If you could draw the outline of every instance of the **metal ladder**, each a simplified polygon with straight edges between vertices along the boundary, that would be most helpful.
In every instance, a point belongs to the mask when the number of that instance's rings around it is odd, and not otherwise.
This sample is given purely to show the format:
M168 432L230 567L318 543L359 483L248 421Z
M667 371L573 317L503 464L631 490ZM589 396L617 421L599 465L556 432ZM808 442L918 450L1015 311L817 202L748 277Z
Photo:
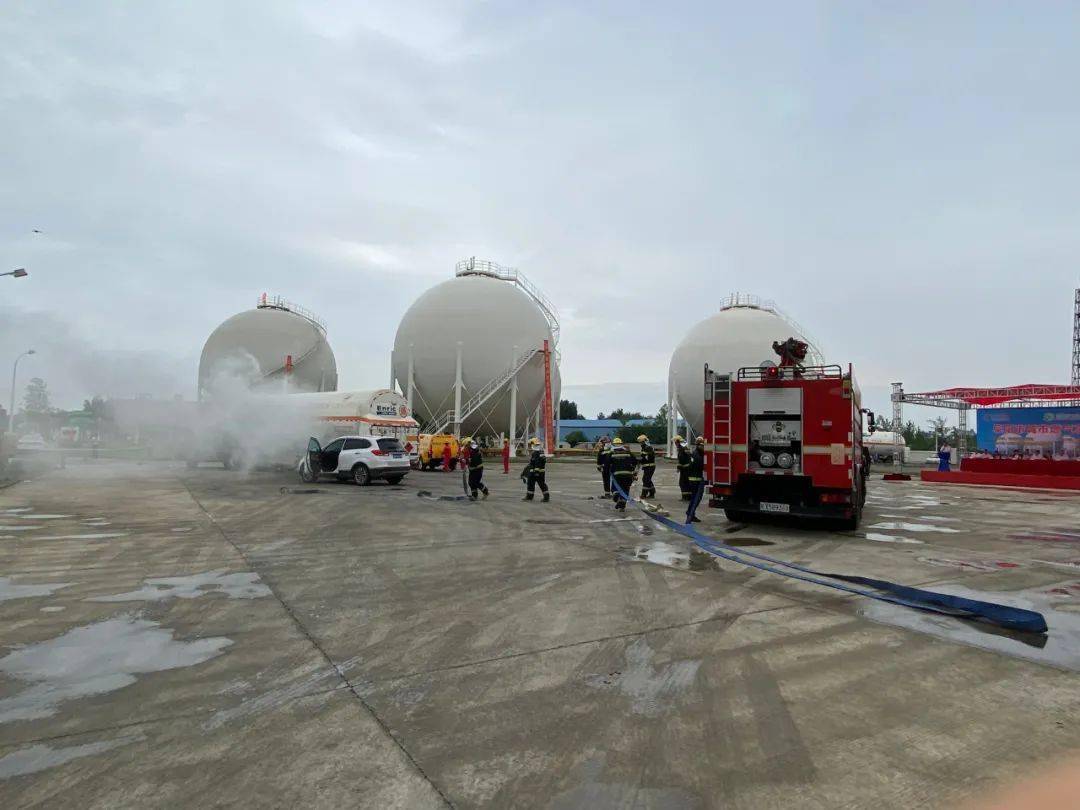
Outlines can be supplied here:
M713 484L730 485L732 481L731 426L731 375L720 375L709 371L707 381L711 388L710 414L708 416L711 422L711 446L712 462L710 466L710 478Z
M441 418L434 420L425 427L425 432L435 434L445 433L450 426L456 421L462 422L476 411L498 391L512 380L515 375L538 353L542 353L542 349L534 348L522 355L515 364L480 388L462 407L462 412L457 419L454 410L449 410Z

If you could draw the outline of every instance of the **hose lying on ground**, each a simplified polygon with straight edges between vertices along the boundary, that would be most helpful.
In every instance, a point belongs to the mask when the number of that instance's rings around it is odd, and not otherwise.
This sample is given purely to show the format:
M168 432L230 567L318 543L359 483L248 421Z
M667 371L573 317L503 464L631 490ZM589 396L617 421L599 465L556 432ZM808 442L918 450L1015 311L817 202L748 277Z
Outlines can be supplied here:
M682 524L644 509L613 481L620 495L654 520L689 539L706 552L730 561L782 576L918 610L984 622L1012 630L1035 633L1046 633L1048 629L1045 619L1039 612L915 588L883 580L858 576L820 572L775 558L726 544L701 534L690 524ZM817 578L822 577L865 586L874 590L865 590Z

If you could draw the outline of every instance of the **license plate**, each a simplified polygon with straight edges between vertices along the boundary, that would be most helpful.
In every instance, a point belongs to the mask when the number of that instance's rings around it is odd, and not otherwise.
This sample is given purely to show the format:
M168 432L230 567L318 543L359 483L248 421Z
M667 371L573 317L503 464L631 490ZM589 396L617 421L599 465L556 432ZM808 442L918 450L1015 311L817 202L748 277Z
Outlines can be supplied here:
M398 459L403 458L403 454L401 453L393 453L391 458Z
M760 502L759 507L760 511L767 512L786 513L790 513L790 505L785 503L765 502Z

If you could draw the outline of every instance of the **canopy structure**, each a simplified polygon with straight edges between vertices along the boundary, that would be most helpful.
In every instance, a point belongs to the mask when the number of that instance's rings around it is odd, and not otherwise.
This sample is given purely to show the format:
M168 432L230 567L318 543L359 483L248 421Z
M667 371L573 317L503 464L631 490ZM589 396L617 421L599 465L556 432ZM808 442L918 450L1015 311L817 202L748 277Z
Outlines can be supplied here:
M1041 405L1080 404L1080 385L1028 384L1004 387L957 387L928 392L910 393L903 390L902 382L892 383L893 420L895 424L902 424L902 407L904 403L952 409L958 411L958 456L963 456L967 449L967 411L974 407L1000 407L1013 403L1034 407ZM898 446L894 463L899 467L900 450Z
M962 409L972 406L984 407L1016 402L1032 405L1046 403L1060 403L1064 401L1073 401L1080 402L1080 385L1025 384L1014 386L993 388L975 387L959 387L920 393L903 392L903 401L915 404Z

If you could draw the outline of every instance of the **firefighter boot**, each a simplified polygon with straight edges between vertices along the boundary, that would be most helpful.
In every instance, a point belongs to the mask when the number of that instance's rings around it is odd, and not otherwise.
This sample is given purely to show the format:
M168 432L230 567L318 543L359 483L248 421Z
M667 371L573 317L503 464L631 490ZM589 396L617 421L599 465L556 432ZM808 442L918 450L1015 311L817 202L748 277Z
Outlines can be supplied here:
M546 503L550 501L550 496L549 492L544 492L542 498L542 502Z

